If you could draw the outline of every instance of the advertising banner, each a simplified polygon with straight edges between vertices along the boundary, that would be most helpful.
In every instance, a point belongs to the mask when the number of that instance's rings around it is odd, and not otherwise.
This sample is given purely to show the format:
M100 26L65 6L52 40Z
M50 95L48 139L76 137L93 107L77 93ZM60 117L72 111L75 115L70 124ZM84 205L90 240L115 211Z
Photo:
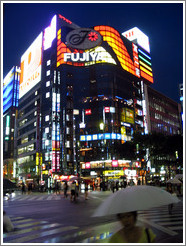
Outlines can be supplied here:
M42 48L42 33L40 33L40 34L31 45L23 55L21 58L21 70L20 85L19 98L21 98L23 96L41 80L41 68Z

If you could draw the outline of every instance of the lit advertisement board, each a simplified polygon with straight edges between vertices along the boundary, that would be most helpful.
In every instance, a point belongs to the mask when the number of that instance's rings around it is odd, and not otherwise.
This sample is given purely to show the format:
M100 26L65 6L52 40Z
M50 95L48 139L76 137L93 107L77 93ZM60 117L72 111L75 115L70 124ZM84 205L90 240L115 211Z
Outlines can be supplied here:
M21 58L21 72L20 83L19 98L21 98L23 96L39 82L40 82L41 78L41 68L42 48L42 38L43 34L41 32L40 34L31 45L23 55Z
M124 40L128 41L126 37L121 36L118 31L113 28L109 26L96 26L91 33L95 35L92 38L92 42L97 39L97 33L99 33L102 37L103 42L97 46L89 49L75 49L75 46L71 47L68 42L64 42L64 36L62 39L62 29L59 29L57 33L57 67L63 64L66 64L76 66L86 66L93 65L99 63L108 63L116 65L119 63L124 70L130 73L139 78L143 77L150 82L153 83L152 72L148 75L147 70L152 67L147 64L148 68L143 66L141 61L138 56L139 52L138 51L138 46L133 43L129 43L130 47L125 44ZM108 52L102 45L105 41L112 49L115 54L115 57ZM83 37L75 37L80 41ZM82 47L84 47L81 42ZM127 49L131 49L130 51Z
M52 19L50 24L46 29L45 27L43 38L43 44L44 50L46 50L52 46L52 43L55 38L56 38L56 28L57 16L55 15Z
M11 106L18 107L19 88L20 70L17 66L15 68L14 66L6 76L3 81L3 113L11 107Z
M132 109L126 108L122 108L121 111L121 120L122 122L126 122L129 123L134 124L134 111Z
M4 79L3 82L3 113L9 108L12 106L13 93L13 89L14 73L14 69L13 67Z
M107 140L112 139L113 141L113 139L117 140L121 140L121 134L119 133L101 133L101 134L85 135L80 135L80 141L88 141L103 140Z
M139 45L149 53L150 53L150 47L149 40L148 36L143 33L139 28L135 27L131 29L122 33L123 37L124 36L131 41L132 41L136 40Z

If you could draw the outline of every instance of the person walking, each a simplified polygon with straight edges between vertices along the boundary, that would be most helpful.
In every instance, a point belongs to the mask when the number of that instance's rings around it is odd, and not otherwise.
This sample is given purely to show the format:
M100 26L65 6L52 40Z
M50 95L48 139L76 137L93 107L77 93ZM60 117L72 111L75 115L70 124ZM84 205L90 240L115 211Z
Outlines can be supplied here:
M55 188L56 194L59 193L60 195L60 186L59 182L56 182L56 184Z
M26 192L26 188L24 182L22 184L21 191L22 189L22 194L25 194Z
M64 183L64 197L67 198L68 196L67 192L68 190L68 185L66 180Z
M113 180L111 184L111 189L114 194L115 188L115 184Z
M117 214L117 217L121 223L123 227L118 231L114 234L113 234L109 240L109 243L151 243L155 242L156 235L155 235L151 229L142 227L136 226L137 216L137 212L135 211L133 212L121 213Z
M11 221L9 217L6 213L7 212L3 211L3 233L14 231L14 226Z
M85 182L85 200L89 199L88 198L88 182Z
M76 183L74 180L71 185L71 192L70 201L73 202L71 201L76 201Z

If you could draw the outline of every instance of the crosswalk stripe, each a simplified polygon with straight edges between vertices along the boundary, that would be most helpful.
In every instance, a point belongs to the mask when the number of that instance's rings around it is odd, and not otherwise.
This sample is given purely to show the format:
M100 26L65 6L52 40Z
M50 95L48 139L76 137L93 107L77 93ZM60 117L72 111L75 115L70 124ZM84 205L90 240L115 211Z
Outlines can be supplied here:
M169 230L183 230L183 226L171 226L167 228L171 229Z
M155 223L151 221L140 217L139 220L148 224L153 227L166 233L173 236L177 235L179 233L172 231L172 230L159 225L160 224L155 224Z
M159 214L160 216L160 218L158 219L164 218L168 217L166 216L177 217L182 215L182 213L175 213L171 215L167 214L163 215ZM157 218L158 215L149 215L151 214L147 215L146 214L144 215L139 215L139 217L147 218L154 219L152 218Z
M52 196L48 196L46 200L52 200L53 199Z
M165 218L161 218L161 221L167 221L172 220L170 221L178 220L182 220L183 219L182 215L181 217L169 217L171 216ZM157 221L160 221L160 218L152 218L154 219L150 219L155 222Z
M160 225L169 225L173 223L170 221L168 222L163 222L157 223ZM184 223L181 221L174 221L174 225L182 225Z
M33 219L23 219L25 220L21 220L15 223L16 224L22 224L26 222L33 221Z
M63 227L61 228L48 231L44 231L46 232L41 231L41 233L34 234L32 235L25 236L19 235L22 236L16 239L11 240L9 241L8 239L8 243L23 243L29 241L29 242L34 239L43 237L51 235L62 232L78 229L78 227L74 226L66 226L68 227ZM33 231L33 228L32 229Z
M39 222L36 222L24 224L18 224L20 225L16 224L16 228L23 228L35 225L38 225L47 223L49 222L43 221Z
M35 199L38 200L42 200L46 197L42 196L38 198Z

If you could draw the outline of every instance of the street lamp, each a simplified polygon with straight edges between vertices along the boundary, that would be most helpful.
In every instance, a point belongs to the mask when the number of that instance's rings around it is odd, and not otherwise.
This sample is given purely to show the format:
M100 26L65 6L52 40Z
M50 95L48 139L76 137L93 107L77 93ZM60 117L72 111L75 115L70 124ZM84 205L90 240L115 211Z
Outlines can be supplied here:
M104 130L104 123L100 123L100 130Z

